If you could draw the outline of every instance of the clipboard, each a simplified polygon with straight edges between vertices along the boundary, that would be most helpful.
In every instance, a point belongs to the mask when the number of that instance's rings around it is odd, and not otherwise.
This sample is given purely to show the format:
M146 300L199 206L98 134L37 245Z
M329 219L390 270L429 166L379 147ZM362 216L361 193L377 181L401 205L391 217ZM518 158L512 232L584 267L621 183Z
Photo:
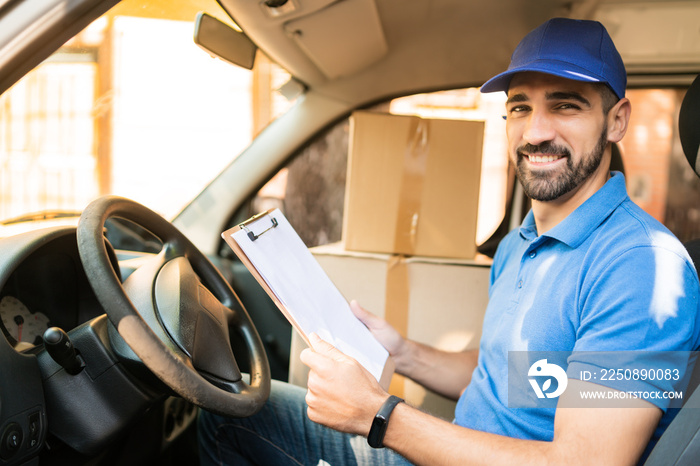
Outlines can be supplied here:
M374 376L383 388L387 390L394 371L394 364L387 351L374 337L363 323L354 316L347 301L321 267L279 209L272 209L256 215L242 223L222 233L222 237L270 297L278 308L310 347L308 335L314 332L344 353L358 361Z

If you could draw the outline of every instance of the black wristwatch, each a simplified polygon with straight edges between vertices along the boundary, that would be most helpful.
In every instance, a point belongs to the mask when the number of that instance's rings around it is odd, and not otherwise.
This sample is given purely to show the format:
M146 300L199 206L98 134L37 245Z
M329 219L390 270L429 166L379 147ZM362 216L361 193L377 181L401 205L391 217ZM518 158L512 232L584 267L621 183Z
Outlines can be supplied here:
M383 441L388 425L389 418L396 405L404 401L404 400L392 394L383 404L375 416L372 423L367 439L369 445L374 448L383 448Z

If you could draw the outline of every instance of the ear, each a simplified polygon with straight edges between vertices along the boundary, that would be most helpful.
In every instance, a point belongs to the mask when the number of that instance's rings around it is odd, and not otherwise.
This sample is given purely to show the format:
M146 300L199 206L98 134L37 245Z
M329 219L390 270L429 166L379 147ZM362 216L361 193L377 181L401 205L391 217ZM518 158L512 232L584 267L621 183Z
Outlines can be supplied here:
M631 104L628 98L622 98L617 103L609 112L607 116L608 130L608 141L614 143L619 142L624 136L627 130L631 112Z

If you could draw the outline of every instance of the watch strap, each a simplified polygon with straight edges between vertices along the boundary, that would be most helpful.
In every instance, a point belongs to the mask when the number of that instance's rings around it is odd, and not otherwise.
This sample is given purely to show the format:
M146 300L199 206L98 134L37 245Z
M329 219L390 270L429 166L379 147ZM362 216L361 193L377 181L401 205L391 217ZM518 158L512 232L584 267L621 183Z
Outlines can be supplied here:
M397 396L391 395L383 404L378 411L373 420L367 439L369 445L374 448L383 448L383 441L388 426L389 418L396 405L405 401Z

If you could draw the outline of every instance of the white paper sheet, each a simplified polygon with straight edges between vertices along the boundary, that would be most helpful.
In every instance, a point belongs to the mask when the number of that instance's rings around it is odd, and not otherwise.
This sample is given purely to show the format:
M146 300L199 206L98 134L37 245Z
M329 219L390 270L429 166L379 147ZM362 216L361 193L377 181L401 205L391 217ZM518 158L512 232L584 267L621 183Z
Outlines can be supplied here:
M245 226L256 235L266 231L253 242L244 230L237 231L232 236L278 299L293 318L303 334L317 333L320 337L360 363L379 381L389 355L385 348L373 337L369 331L353 314L348 303L321 267L279 209ZM272 229L272 218L277 219L278 225Z

